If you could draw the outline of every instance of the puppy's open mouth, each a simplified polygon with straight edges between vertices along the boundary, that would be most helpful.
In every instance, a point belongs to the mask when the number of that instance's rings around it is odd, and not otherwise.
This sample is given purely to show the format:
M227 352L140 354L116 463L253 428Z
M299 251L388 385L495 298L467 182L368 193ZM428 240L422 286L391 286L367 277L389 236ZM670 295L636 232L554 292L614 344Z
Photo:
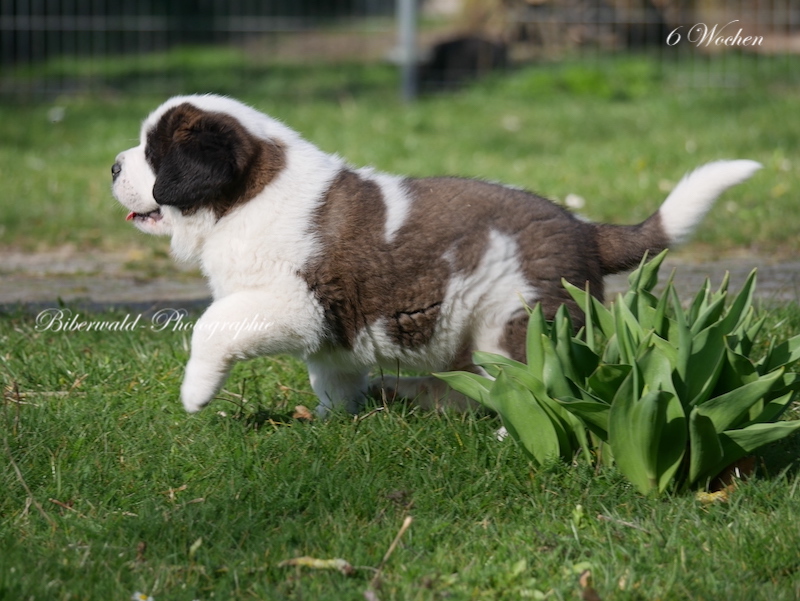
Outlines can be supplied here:
M146 222L151 219L153 223L161 220L163 216L159 208L154 210L147 213L142 213L130 212L126 217L126 221L130 221L132 220L142 222Z

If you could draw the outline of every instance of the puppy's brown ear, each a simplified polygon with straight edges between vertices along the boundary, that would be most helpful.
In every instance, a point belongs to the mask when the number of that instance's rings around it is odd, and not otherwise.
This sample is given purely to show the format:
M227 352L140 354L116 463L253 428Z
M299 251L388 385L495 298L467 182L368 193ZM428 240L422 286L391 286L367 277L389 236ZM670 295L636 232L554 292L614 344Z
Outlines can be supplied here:
M162 152L157 167L153 195L157 204L174 206L186 213L191 213L201 207L219 203L229 204L240 191L243 175L253 155L253 142L238 122L230 116L193 110L175 123L171 137L161 143Z

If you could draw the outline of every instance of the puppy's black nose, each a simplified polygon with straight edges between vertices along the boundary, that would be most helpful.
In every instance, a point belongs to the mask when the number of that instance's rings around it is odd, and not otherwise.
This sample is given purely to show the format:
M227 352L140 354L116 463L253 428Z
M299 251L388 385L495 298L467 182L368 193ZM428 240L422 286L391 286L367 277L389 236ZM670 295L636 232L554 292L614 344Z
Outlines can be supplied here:
M119 162L115 162L112 166L111 168L112 180L116 180L120 173L121 173L122 167Z

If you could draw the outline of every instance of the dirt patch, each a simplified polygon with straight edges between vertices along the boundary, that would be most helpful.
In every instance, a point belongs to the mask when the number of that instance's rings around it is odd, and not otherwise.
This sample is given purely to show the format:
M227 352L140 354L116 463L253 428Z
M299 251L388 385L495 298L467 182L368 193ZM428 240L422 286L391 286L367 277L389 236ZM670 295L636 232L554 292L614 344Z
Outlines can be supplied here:
M36 305L66 303L86 303L103 306L124 305L162 301L187 301L194 302L209 298L209 290L198 270L178 265L168 257L141 250L109 252L82 252L68 248L33 254L12 250L0 250L0 306Z
M779 303L796 302L800 299L800 261L777 261L772 259L752 257L742 258L729 258L711 261L691 261L684 257L668 257L660 269L660 286L664 285L671 272L675 270L674 284L682 300L691 300L706 280L710 280L712 288L717 290L727 271L730 275L729 291L739 291L752 270L757 269L756 298L769 303ZM619 274L606 279L608 297L627 290L627 274Z
M72 249L59 250L33 254L10 250L0 250L0 307L56 305L60 302L84 304L98 307L153 303L179 303L204 304L211 296L204 280L197 269L176 265L170 258L138 250L111 252L82 252ZM752 269L757 269L757 297L765 301L785 303L800 301L800 260L776 260L760 257L740 257L709 261L693 261L681 255L667 258L661 270L662 284L672 271L676 270L675 283L681 298L690 299L707 279L715 289L728 271L731 275L731 290L738 290ZM627 273L606 278L608 297L627 290Z

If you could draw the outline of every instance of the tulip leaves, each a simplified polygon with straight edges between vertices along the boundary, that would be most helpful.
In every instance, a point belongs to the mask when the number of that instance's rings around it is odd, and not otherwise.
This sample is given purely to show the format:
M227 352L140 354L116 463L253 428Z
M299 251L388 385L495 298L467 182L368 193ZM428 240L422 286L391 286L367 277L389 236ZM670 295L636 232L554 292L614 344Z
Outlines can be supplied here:
M756 279L754 270L732 301L728 293L728 276L715 292L707 280L686 308L681 303L670 278L661 294L653 293L665 252L643 263L629 277L630 289L607 307L585 290L564 282L567 292L586 315L586 325L575 335L568 312L562 306L551 323L545 320L539 306L530 309L526 346L527 365L489 353L475 353L474 362L485 370L486 376L462 372L439 374L452 387L499 413L508 431L537 463L545 463L560 457L571 459L578 453L591 462L612 455L619 470L645 495L701 487L725 468L764 445L787 436L800 429L800 421L778 421L800 388L800 375L786 370L800 359L800 336L769 345L765 354L756 360L750 357L765 319L756 317L752 302Z

